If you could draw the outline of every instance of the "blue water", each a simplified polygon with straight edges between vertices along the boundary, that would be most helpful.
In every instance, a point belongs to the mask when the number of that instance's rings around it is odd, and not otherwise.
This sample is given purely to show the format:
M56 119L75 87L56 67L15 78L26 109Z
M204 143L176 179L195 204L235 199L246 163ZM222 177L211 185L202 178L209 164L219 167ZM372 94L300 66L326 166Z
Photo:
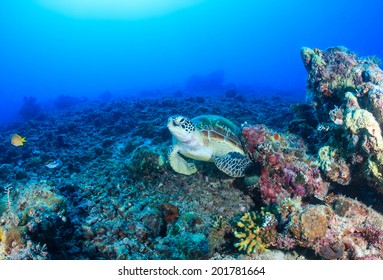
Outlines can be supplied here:
M226 86L249 89L258 92L280 92L284 94L304 96L306 73L300 58L299 51L302 46L324 49L341 44L361 55L375 55L383 58L383 39L382 2L378 0L353 1L305 0L288 1L282 0L208 0L192 1L161 0L131 1L144 3L139 6L118 7L120 1L95 0L93 6L85 6L86 1L42 0L1 0L0 5L0 122L17 121L24 96L33 96L43 108L48 108L59 95L94 98L106 92L116 95L147 95L197 89L190 86L190 81L199 77L210 77L213 81L208 90L220 90ZM109 2L109 7L103 7L101 2ZM184 6L175 4L188 1ZM65 1L73 6L65 6Z

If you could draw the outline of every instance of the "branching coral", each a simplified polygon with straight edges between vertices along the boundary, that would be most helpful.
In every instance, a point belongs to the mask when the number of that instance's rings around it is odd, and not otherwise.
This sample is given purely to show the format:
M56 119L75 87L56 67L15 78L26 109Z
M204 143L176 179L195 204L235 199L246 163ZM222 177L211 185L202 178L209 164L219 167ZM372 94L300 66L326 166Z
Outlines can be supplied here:
M235 237L239 239L239 241L233 245L241 251L246 251L248 254L253 253L262 253L266 252L268 247L276 241L276 232L277 221L274 215L270 212L263 208L260 212L256 212L246 213L242 216L237 224L238 230L234 232Z

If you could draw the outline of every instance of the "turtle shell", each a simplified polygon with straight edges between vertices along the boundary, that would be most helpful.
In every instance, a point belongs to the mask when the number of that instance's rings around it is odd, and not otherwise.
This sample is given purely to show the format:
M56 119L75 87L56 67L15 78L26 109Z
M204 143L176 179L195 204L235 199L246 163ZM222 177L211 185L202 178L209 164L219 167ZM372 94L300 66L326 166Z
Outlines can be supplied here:
M234 150L238 149L243 151L243 147L240 140L238 136L240 132L239 127L229 120L223 117L216 115L203 115L193 118L191 121L195 126L197 130L201 132L205 139L210 142L221 142L223 141L232 146Z

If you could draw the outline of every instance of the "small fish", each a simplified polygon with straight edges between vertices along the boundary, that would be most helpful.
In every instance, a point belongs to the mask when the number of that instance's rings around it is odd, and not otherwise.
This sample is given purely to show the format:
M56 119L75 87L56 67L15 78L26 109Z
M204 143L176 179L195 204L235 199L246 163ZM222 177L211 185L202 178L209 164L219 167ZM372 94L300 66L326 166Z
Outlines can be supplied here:
M26 141L26 139L17 134L13 134L11 138L11 144L14 146L23 146Z
M59 167L61 164L62 163L61 160L57 159L57 160L51 162L45 165L47 167L51 169Z

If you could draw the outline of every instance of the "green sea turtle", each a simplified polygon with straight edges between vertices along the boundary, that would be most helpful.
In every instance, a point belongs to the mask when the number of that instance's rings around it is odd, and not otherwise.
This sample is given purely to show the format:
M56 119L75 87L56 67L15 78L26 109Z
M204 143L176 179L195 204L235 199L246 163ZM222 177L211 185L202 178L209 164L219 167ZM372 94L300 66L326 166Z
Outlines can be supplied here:
M236 125L229 120L220 116L214 115L203 115L190 120L182 116L173 116L168 119L168 128L173 136L173 145L169 153L169 161L171 166L176 172L187 175L197 172L197 169L194 163L189 162L184 158L188 158L197 160L214 162L217 167L222 171L232 177L241 177L245 176L245 170L251 162L249 158L245 153L241 143L238 137L240 130Z

